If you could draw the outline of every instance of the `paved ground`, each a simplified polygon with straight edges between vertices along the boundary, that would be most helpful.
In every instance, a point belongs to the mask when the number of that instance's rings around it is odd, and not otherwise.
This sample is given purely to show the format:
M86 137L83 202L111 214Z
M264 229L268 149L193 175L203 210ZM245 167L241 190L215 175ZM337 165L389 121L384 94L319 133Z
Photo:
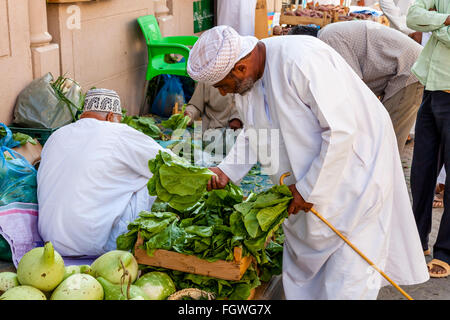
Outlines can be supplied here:
M446 278L440 279L431 279L425 283L411 286L403 286L402 288L415 299L420 300L450 300L450 277ZM262 292L256 295L261 299L283 299L283 294L279 278L277 278L269 287L270 294L265 294ZM405 175L408 187L409 189L409 181L413 147L413 143L406 146L402 159ZM381 289L378 298L380 300L394 300L405 299L393 286L388 286ZM431 249L436 238L439 225L443 209L433 209L433 220L432 231L430 237L430 247ZM14 267L11 263L7 263L0 261L0 271L15 271ZM427 257L427 262L431 260L431 257Z

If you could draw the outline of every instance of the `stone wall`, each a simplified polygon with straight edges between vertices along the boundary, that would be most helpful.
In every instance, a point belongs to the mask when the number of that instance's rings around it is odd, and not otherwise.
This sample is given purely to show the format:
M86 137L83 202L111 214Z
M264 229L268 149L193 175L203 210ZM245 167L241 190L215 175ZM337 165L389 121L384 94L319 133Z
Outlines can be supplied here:
M30 41L28 5L28 0L0 0L0 99L0 122L10 123L13 109L17 95L33 78L33 73L31 60Z
M123 106L133 114L137 114L144 95L144 87L147 62L147 50L144 39L136 20L139 16L153 14L157 17L163 36L184 35L192 35L194 31L193 24L193 0L88 0L80 1L58 0L0 0L0 91L0 122L10 124L17 95L31 81L50 71L55 78L61 74L70 77L79 82L85 91L92 87L103 87L116 90L122 98Z

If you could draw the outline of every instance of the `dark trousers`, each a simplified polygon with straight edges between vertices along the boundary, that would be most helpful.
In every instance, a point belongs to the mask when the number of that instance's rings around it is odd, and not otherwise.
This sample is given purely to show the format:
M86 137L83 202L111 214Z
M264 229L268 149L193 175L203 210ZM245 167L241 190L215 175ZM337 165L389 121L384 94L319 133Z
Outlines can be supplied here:
M417 117L415 131L415 141L411 171L411 189L413 201L413 210L421 241L424 250L428 248L429 235L431 230L432 218L432 207L438 175L444 164L447 174L444 195L444 212L442 217L436 242L433 248L433 257L441 260L450 263L450 94L443 91L429 91L425 90L422 102Z

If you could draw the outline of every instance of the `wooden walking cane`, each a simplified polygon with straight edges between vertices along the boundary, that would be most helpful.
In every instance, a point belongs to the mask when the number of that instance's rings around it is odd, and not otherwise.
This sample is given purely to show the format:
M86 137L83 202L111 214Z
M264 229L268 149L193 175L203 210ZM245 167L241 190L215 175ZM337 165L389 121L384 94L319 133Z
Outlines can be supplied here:
M345 242L357 253L372 267L377 271L390 283L404 296L409 300L413 300L414 299L410 296L392 280L380 269L368 258L357 248L343 235L320 214L313 208L311 208L311 212L314 214L322 221L331 229ZM284 185L284 178L291 175L289 173L284 173L280 178L280 185Z

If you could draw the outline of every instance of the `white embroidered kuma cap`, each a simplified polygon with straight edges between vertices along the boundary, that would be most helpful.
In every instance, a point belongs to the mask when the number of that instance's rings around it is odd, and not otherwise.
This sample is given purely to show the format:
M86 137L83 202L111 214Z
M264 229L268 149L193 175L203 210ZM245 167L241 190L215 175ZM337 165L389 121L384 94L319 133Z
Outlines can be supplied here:
M122 115L121 103L120 98L116 92L112 90L106 89L90 89L86 94L84 105L84 111L89 111L110 112Z

